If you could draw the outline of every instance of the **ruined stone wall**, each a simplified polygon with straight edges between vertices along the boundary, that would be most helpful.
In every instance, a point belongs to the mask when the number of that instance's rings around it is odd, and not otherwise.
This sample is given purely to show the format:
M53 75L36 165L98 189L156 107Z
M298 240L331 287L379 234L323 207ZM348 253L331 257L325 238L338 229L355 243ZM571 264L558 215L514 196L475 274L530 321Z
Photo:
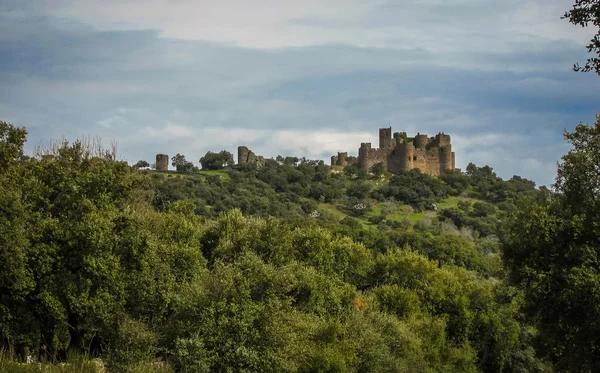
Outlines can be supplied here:
M358 164L361 169L365 171L369 172L372 166L378 163L382 162L388 170L388 157L392 150L390 149L372 149L370 143L362 143L359 151Z
M169 160L169 156L165 154L157 154L156 157L156 170L159 171L166 171L168 170Z
M373 149L370 143L362 143L359 149L358 164L361 169L369 171L372 166L380 162L384 164L388 171L397 172L401 170L410 170L417 167L424 173L438 177L444 170L455 170L455 155L452 151L450 136L439 132L434 138L418 133L412 141L405 141L406 132L397 132L392 135L391 128L379 128L379 148ZM339 153L331 158L332 165L348 164L347 153Z
M252 164L256 165L260 167L264 166L265 161L263 156L258 156L246 146L238 146L238 165L248 164Z
M411 143L400 143L390 155L388 162L388 170L392 172L397 172L403 170L410 170L417 167L422 172L434 176L439 176L443 170L451 169L452 165L452 153L450 148L443 148L439 149L436 147L429 149L417 148ZM445 155L450 153L450 156Z
M238 149L238 164L245 164L247 163L250 151L246 146L239 146Z
M438 176L441 174L440 159L440 151L429 151L420 149L416 149L414 157L413 168L419 168L421 172L430 175L434 176Z
M331 157L331 165L334 166L340 166L344 167L350 165L356 164L358 163L358 159L356 157L352 156L348 156L348 152L338 152L338 155L335 155Z

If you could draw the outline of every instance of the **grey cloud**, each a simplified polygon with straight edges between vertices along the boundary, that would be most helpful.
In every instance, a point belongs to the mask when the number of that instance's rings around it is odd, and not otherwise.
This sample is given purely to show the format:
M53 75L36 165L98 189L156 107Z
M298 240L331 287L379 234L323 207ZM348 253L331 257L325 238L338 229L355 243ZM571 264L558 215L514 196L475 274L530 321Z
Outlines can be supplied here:
M377 139L377 128L391 124L395 130L434 133L442 130L453 135L461 168L471 161L479 164L488 162L504 177L520 174L542 183L552 182L552 166L564 151L562 129L593 118L600 87L590 83L589 76L578 75L560 67L566 61L559 51L571 53L577 48L571 42L548 42L544 48L533 49L516 43L512 52L461 56L471 62L421 49L362 48L340 44L267 50L247 49L214 43L160 38L158 31L98 31L83 24L44 17L3 16L0 20L0 55L9 57L0 61L0 79L11 91L0 91L0 108L8 120L29 127L33 144L42 139L66 135L71 138L87 134L118 140L124 157L132 161L142 158L151 160L156 152L183 153L195 161L208 150L234 149L243 141L268 157L291 151L291 143L304 155L327 157L328 153L315 148L338 135L329 145L355 153L363 136ZM543 69L522 69L541 59L547 64Z

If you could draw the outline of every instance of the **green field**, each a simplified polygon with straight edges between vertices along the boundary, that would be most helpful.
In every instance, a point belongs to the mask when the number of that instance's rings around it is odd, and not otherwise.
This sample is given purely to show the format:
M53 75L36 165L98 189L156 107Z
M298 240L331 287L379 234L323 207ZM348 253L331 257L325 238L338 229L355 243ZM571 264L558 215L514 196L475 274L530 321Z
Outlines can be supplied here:
M219 176L228 181L230 178L228 172L225 170L201 170L196 173L186 173L175 171L150 171L154 174L164 175L164 177L194 178L196 178L199 176Z
M213 176L221 176L225 178L229 178L227 171L223 170L202 170L198 172L202 175Z

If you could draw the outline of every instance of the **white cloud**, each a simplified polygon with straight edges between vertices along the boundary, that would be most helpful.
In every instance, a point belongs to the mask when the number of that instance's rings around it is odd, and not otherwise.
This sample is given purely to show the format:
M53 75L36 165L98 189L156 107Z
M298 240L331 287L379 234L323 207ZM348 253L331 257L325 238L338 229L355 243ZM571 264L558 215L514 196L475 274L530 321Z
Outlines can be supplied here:
M232 0L210 1L182 0L78 0L43 2L45 11L58 16L77 19L103 29L159 29L164 37L191 40L203 40L227 43L251 48L274 48L334 43L343 43L360 46L376 46L389 48L418 47L443 52L455 52L459 50L497 50L528 35L556 39L568 38L583 43L589 38L585 32L571 26L559 17L573 4L571 0L556 0L549 3L543 0L518 1L468 0L447 2L435 0L408 0L385 1L330 0L326 1L310 0Z
M561 130L592 116L597 108L598 85L590 84L590 77L568 71L585 49L546 31L558 25L572 26L558 18L571 2L559 0L546 7L542 1L425 0L395 1L228 1L218 2L182 0L72 1L17 0L40 5L23 12L13 11L0 22L0 79L11 91L0 93L0 110L7 120L28 126L33 143L40 139L94 135L117 140L123 156L133 161L142 158L152 160L156 153L182 153L195 162L207 151L235 150L242 144L265 156L293 155L327 159L340 150L355 154L361 142L377 143L377 128L391 125L394 131L452 134L459 168L469 163L490 164L503 178L518 174L546 183L552 180L552 165L563 153ZM43 18L27 14L37 9ZM564 39L578 39L565 31ZM158 31L138 31L149 27Z

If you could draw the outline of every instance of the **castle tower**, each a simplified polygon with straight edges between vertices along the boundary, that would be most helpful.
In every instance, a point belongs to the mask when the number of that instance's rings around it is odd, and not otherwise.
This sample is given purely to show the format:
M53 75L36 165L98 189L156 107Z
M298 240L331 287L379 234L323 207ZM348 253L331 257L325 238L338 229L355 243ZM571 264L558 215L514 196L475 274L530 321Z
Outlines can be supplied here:
M362 158L366 156L369 150L371 150L371 143L361 143L361 145L359 149L359 158Z
M404 142L399 144L397 149L398 153L397 157L399 158L398 164L401 170L411 170L414 166L413 167L415 148L413 142Z
M338 152L338 157L337 164L341 166L346 166L347 164L348 153L346 152Z
M403 138L401 133L399 132L395 132L393 135L393 140L392 142L394 146L396 146L404 142L404 138Z
M387 128L380 128L379 131L379 148L382 149L386 149L391 148L393 147L392 138L392 131L391 127Z
M425 134L417 134L414 139L414 147L418 149L425 149L429 141L429 139L427 135Z
M367 163L366 162L369 156L369 151L370 153L372 149L371 147L371 143L361 143L361 145L358 152L358 161L359 165L362 169L366 169L367 165Z
M337 165L338 160L338 156L337 156L333 155L335 156L331 156L331 166L333 166Z
M435 138L438 145L440 147L450 146L451 144L451 138L450 136L443 133L438 133Z
M454 166L454 158L453 154L451 147L451 145L446 145L448 146L440 147L439 151L440 153L440 171L442 172L449 171L453 171L455 167Z
M156 171L166 171L168 170L169 160L169 156L165 154L157 154L156 157Z

